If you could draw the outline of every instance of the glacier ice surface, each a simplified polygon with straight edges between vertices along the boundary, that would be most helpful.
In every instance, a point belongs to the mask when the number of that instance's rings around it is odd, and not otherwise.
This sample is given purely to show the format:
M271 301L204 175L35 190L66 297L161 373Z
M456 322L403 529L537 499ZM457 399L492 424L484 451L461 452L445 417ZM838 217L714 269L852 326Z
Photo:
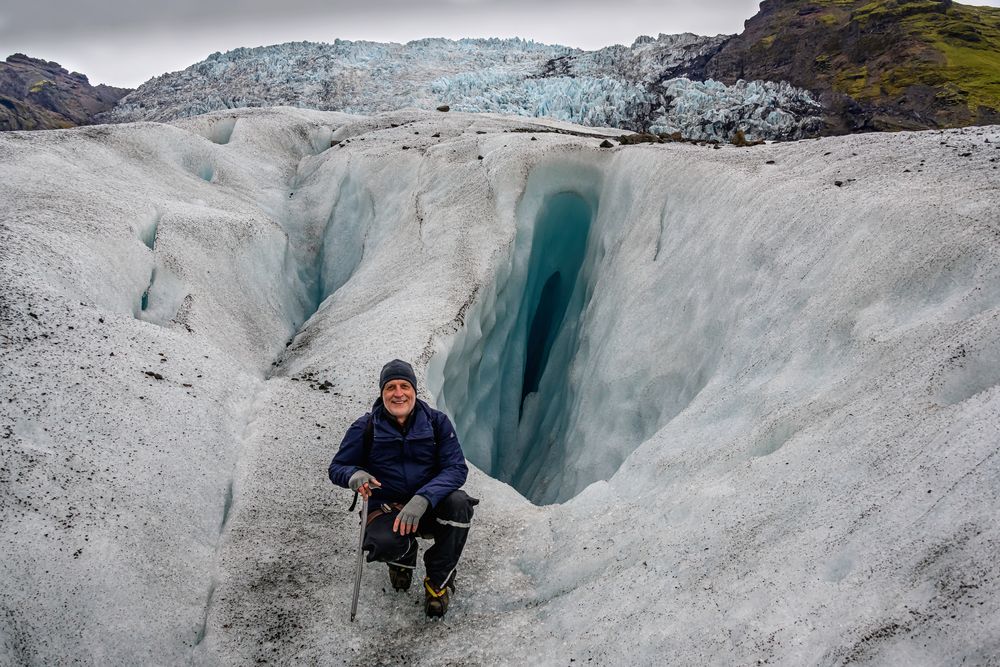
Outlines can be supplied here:
M0 610L0 663L413 663L657 663L666 656L679 664L990 663L1000 636L1000 572L996 554L1000 426L1000 248L995 231L1000 204L994 159L1000 128L856 136L744 148L668 144L598 148L605 133L546 120L406 111L366 117L286 108L227 110L177 121L0 135ZM350 493L331 489L324 470L346 427L372 404L380 365L394 356L415 361L424 397L449 409L473 458L523 482L541 506L474 466L467 486L480 503L446 624L422 621L418 593L386 593L384 568L364 569L359 624L347 624L357 518L345 511ZM560 434L551 448L517 440L527 431ZM519 465L558 475L541 484ZM237 118L226 144L213 128ZM493 432L515 445L500 453Z

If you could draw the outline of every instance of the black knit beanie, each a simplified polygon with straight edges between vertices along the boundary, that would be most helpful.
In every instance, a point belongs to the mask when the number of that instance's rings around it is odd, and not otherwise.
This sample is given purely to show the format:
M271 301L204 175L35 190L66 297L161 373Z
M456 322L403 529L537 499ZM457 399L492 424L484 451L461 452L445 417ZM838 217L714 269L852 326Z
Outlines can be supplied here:
M402 379L408 381L416 392L417 386L415 372L410 364L404 361L398 359L394 359L386 364L381 371L380 378L380 393L389 381L396 379Z

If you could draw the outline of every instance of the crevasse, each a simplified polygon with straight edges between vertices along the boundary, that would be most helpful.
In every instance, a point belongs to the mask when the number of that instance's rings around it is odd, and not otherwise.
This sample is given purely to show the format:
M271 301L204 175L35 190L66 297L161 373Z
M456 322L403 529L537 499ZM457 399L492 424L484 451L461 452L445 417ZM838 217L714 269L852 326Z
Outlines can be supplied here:
M579 165L550 165L534 171L518 206L518 227L510 263L501 269L492 290L471 310L467 325L457 336L448 354L434 358L427 379L441 406L452 414L470 460L493 476L507 482L535 502L553 502L573 493L561 465L567 445L565 438L574 389L569 382L569 369L578 354L577 333L592 290L597 254L590 233L599 208L599 172ZM582 470L587 482L597 478Z

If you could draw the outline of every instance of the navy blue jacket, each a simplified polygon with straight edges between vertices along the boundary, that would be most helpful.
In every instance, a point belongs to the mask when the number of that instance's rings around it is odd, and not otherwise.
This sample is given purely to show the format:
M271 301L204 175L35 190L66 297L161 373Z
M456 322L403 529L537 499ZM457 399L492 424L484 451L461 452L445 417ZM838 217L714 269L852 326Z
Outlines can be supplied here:
M373 488L370 504L394 502L406 503L415 495L420 495L427 499L431 507L464 484L468 473L467 464L454 428L447 416L418 398L408 421L405 436L395 424L395 418L384 409L382 399L378 398L371 411L353 423L342 440L340 447L329 467L329 478L336 485L347 488L350 477L359 469L369 472L381 483L381 488ZM374 436L368 462L364 461L363 435L369 419L374 420ZM441 442L435 443L435 426Z

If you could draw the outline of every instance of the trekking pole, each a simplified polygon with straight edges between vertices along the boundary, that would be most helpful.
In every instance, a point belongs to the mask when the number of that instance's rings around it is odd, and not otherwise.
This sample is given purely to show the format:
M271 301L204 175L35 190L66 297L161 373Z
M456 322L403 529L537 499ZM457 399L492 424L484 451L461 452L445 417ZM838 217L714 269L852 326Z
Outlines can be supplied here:
M361 517L361 522L356 570L351 610L350 621L354 621L356 614L363 566L363 562L364 550L363 552L364 536L366 527L368 510L368 498L364 497L362 502Z

